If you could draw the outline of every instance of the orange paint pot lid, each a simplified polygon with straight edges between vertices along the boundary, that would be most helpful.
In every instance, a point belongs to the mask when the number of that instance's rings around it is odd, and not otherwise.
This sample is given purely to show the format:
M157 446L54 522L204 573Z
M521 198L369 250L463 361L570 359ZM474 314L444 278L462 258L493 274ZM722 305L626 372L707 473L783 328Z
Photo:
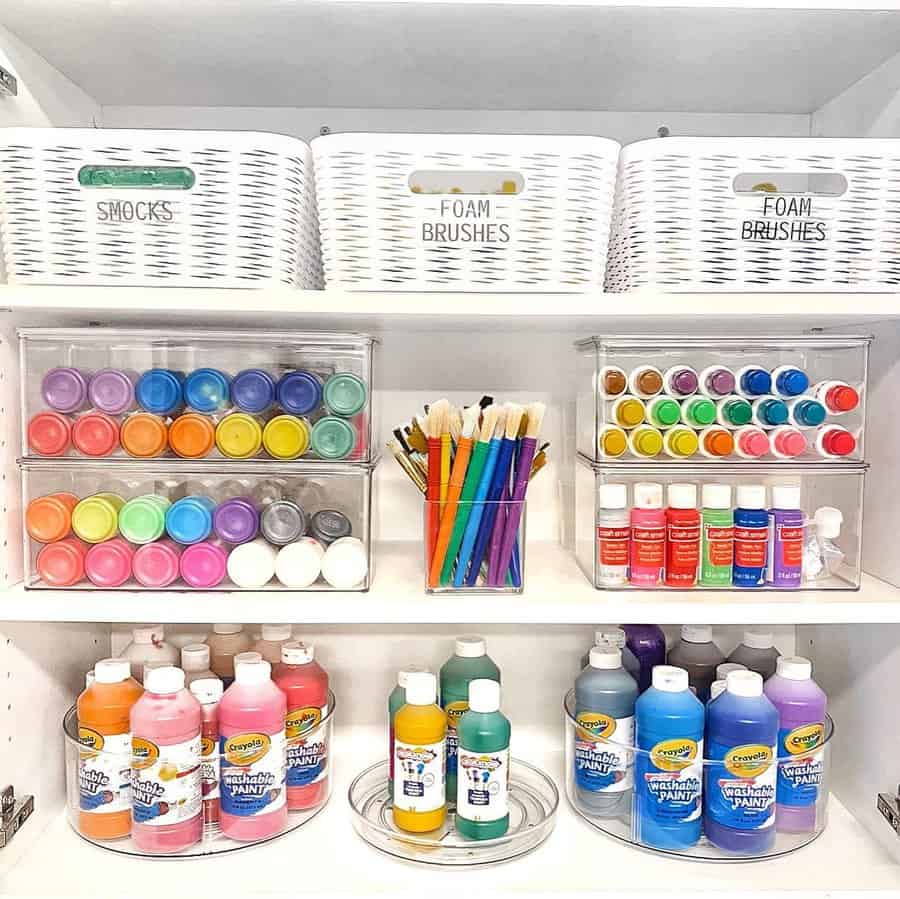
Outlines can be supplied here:
M201 458L207 456L212 450L215 445L215 428L210 419L195 413L187 413L174 420L170 426L168 435L170 448L179 456L183 458Z
M58 587L68 587L79 583L85 577L84 564L87 548L84 543L74 537L69 537L62 540L47 544L38 553L35 564L36 571L41 581L49 586Z
M115 419L102 412L94 412L79 417L72 426L72 441L76 449L84 455L95 457L101 457L109 455L119 447L119 426Z
M734 450L734 439L731 433L724 429L713 429L704 436L703 441L704 448L709 454L720 457L731 455Z
M129 455L140 458L149 458L158 456L165 452L168 442L168 429L165 422L161 417L148 413L137 413L128 417L121 426L120 435L122 446Z
M54 494L33 499L27 506L25 518L27 532L32 539L42 543L49 543L63 539L69 534L71 527L71 512L74 506L69 500L70 496L76 500L71 494Z

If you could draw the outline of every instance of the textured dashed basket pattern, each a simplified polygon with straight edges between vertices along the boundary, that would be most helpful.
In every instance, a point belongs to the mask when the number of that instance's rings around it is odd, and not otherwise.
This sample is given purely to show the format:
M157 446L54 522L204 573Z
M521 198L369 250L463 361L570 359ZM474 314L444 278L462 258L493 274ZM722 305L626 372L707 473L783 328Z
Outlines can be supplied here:
M322 277L310 147L302 141L284 136L258 133L83 129L8 129L0 132L0 235L9 283L108 285L112 284L247 287L275 284L321 289ZM77 178L82 166L185 166L196 179L191 189L83 187ZM110 221L110 202L128 210L127 221L115 211ZM169 203L148 214L149 203ZM143 220L130 216L138 208Z
M607 290L618 292L654 286L672 290L746 290L825 291L851 288L872 291L893 291L900 285L900 140L666 138L639 142L623 149L620 158L607 277ZM818 241L752 240L742 238L745 221L792 222L799 218L762 216L764 192L738 196L733 189L736 175L770 173L776 185L778 173L840 174L846 179L847 189L841 196L811 196L810 225L821 223L826 239Z
M323 136L312 141L326 286L353 290L579 292L603 288L619 145L605 138L532 136L351 134ZM441 212L441 202L451 196L412 192L409 178L415 171L447 172L450 184L454 172L513 172L520 176L523 187L517 195L457 196L455 200L489 201L490 214L473 224L504 225L509 242L475 240L450 242L428 241L423 236L430 223L450 220Z

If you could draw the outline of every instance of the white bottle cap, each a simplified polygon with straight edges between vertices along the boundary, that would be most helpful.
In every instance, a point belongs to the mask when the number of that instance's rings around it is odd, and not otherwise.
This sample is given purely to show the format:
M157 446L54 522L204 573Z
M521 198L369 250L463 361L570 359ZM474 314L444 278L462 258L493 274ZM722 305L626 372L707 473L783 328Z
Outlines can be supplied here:
M633 491L635 508L651 509L661 509L663 502L663 488L661 484L657 483L638 482L634 486Z
M597 492L597 499L599 508L606 509L625 509L627 506L627 485L618 483L606 483L599 486Z
M430 673L427 667L416 665L409 665L399 671L397 675L397 683L401 688L405 689L407 685L409 675L416 673Z
M800 508L801 496L801 487L798 485L775 485L771 487L772 499L772 507L781 510L793 510Z
M263 640L270 642L274 642L290 640L292 636L291 624L262 624L261 629L261 636Z
M745 509L764 509L766 506L766 488L764 485L746 484L736 486L737 498L737 507Z
M95 674L93 668L85 673L85 688L89 688L95 680Z
M173 694L184 688L185 682L185 675L182 669L168 665L155 668L145 672L145 680L144 685L147 692L158 694Z
M697 490L696 485L687 483L673 483L669 485L667 490L669 507L677 509L696 509L697 505Z
M222 697L224 690L222 681L217 678L203 678L193 681L189 686L189 690L201 704L209 704L218 702Z
M210 660L210 650L208 645L201 643L192 643L181 648L181 666L184 671L204 671L209 668Z
M427 706L435 703L437 693L436 678L434 674L429 672L411 672L407 678L406 691L406 700L409 705Z
M731 510L732 494L731 486L726 484L719 484L709 483L703 485L701 493L702 499L702 505L704 508L720 510Z
M618 648L608 645L598 646L591 647L589 655L589 663L591 668L607 670L613 670L621 667L621 652Z
M244 630L242 624L213 624L213 632L217 634L228 635L240 633Z
M464 635L456 638L455 643L455 655L467 658L474 658L486 655L486 644L484 638L476 635Z
M499 712L501 694L499 682L488 679L477 679L469 682L468 693L468 700L469 708L473 711L483 713Z
M620 649L625 646L627 638L623 628L606 628L595 630L594 636L594 645L598 646L605 643Z
M307 664L313 661L315 656L315 652L314 645L305 643L298 641L283 643L281 650L281 659L284 664L300 665Z
M710 625L686 624L681 627L681 639L685 642L699 644L712 642L712 628Z
M259 652L253 651L247 651L235 655L233 659L234 670L237 671L238 667L247 664L253 664L262 661L262 656Z
M368 572L368 558L364 544L358 538L348 536L336 540L328 546L322 558L321 567L322 577L333 587L339 590L349 590L355 588L364 581Z
M756 649L769 649L774 647L774 638L772 633L758 630L749 630L744 632L742 642L746 647Z
M267 661L260 659L253 661L249 661L242 664L238 665L236 656L235 663L235 680L238 684L250 686L260 685L265 683L271 679L271 666Z
M227 575L235 585L242 588L260 588L268 584L274 575L277 549L262 538L258 538L249 542L238 545L231 550L227 559Z
M724 682L730 672L740 670L747 670L746 666L739 663L727 662L719 664L716 668L716 679Z
M838 508L824 506L817 509L814 515L814 519L817 530L820 536L826 539L837 539L840 535L843 518L842 512Z
M275 574L278 580L285 586L295 588L304 588L310 586L320 577L322 561L325 550L320 542L311 537L302 537L298 541L283 546L278 552L275 563Z
M810 679L812 674L812 666L810 661L802 657L781 657L777 659L776 668L776 673L783 678L800 681Z
M689 685L689 680L687 671L678 667L667 665L657 665L652 670L652 686L656 689L666 692L676 693L686 691Z
M763 680L760 674L756 672L747 670L731 671L726 678L726 686L727 692L737 696L746 697L757 697L762 695L763 691Z
M146 626L133 629L132 634L132 641L136 644L150 644L163 641L165 636L165 632L162 625L153 625L151 626Z
M726 684L725 680L715 680L710 687L710 700L713 700L726 691Z
M111 658L96 662L94 668L94 674L95 682L99 684L111 684L123 682L131 676L130 665L129 661L125 659Z

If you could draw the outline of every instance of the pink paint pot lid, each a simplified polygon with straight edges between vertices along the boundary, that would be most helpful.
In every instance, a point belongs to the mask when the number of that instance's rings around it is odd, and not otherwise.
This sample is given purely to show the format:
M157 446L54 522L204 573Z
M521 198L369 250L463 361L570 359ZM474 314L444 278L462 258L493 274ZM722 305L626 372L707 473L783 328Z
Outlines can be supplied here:
M173 541L163 539L140 546L135 552L132 564L134 577L142 586L159 588L169 586L180 576L180 551L178 545Z
M782 432L775 435L773 440L774 448L783 455L793 457L803 454L807 448L807 440L799 430L790 429Z
M200 589L216 587L225 578L227 570L227 553L217 545L207 542L200 542L187 547L182 553L180 561L180 570L182 578L189 586Z
M85 573L89 580L98 587L111 588L122 586L132 576L132 562L134 555L134 548L121 537L117 537L94 545L89 549L85 558Z
M742 451L749 456L758 457L765 455L769 449L769 442L767 437L763 431L755 430L742 434L739 439L740 446Z

